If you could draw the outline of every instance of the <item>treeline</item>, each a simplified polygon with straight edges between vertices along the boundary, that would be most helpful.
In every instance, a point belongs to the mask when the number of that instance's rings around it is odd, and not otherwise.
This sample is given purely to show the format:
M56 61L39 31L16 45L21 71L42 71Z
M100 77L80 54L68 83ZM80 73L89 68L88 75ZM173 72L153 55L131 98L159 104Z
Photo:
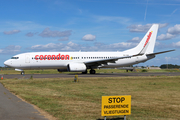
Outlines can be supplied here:
M179 69L180 67L179 65L168 64L164 64L159 67L162 69L168 69L166 68L170 69L174 69L175 68Z

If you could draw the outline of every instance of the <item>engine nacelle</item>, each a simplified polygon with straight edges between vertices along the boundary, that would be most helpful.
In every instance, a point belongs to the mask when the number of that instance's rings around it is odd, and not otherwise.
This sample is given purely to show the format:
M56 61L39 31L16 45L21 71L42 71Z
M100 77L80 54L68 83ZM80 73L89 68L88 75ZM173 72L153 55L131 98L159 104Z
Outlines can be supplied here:
M67 72L69 70L65 69L57 69L58 72Z
M68 67L68 71L73 72L85 72L86 70L87 69L85 64L83 63L70 63L69 65L68 63L67 69Z

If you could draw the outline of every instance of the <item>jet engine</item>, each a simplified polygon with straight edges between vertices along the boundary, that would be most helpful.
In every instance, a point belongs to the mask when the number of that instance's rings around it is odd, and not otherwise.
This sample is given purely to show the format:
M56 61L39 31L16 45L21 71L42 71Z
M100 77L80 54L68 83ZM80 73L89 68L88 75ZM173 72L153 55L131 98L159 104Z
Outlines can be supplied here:
M85 72L86 70L87 69L85 64L83 63L70 63L70 65L69 63L67 67L68 71L73 72Z

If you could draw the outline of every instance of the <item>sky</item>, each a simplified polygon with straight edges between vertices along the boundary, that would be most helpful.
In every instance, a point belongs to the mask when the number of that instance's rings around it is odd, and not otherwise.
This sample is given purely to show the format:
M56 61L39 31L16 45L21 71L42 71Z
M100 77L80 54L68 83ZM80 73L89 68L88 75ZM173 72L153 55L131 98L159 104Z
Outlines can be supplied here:
M175 64L180 65L180 0L0 0L0 66L4 66L4 61L17 54L28 52L51 51L103 51L123 51L135 47L144 36L150 27L155 23L160 25L155 46L154 52L158 52L166 50L176 49L176 51L159 55L155 58L144 63L138 64L138 66L159 66L163 64Z

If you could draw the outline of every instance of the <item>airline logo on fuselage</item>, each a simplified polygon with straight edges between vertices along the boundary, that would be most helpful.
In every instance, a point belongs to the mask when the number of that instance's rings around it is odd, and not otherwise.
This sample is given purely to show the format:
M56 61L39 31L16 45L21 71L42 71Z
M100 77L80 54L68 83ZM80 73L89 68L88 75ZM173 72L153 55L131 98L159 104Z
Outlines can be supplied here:
M60 53L57 55L35 55L35 59L38 60L69 60L70 58L70 56L68 55L61 55Z
M149 41L153 31L149 32L149 34L147 35L147 39L144 45L144 48L146 46Z

